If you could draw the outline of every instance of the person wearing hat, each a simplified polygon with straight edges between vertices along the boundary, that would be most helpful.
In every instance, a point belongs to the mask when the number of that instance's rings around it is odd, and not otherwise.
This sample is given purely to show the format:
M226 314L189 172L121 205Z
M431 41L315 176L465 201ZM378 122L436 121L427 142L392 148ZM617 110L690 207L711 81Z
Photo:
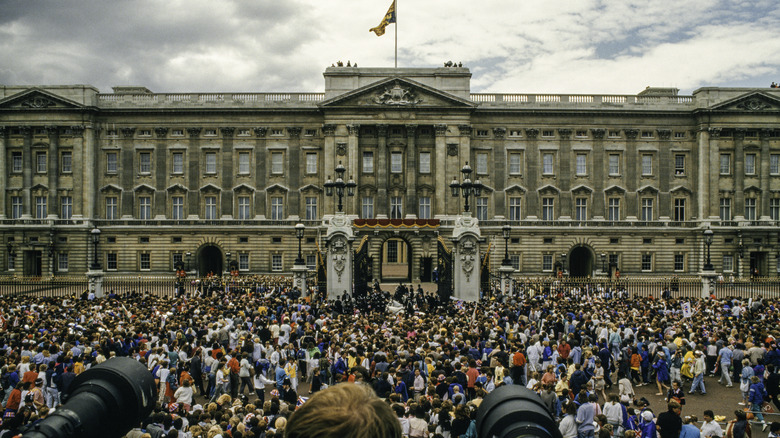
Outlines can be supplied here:
M656 371L656 380L659 392L655 395L665 395L670 388L666 383L669 381L669 374L668 365L666 361L665 353L662 350L657 353L658 358L652 366Z
M698 389L700 390L702 395L706 395L706 390L703 379L706 368L706 364L705 360L701 351L697 350L694 354L696 359L695 360L692 371L694 375L694 379L688 394L693 394Z

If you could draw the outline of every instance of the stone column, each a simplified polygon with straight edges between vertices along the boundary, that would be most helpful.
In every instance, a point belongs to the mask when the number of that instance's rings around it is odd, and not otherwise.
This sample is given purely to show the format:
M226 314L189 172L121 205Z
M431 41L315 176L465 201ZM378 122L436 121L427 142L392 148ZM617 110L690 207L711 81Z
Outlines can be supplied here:
M456 175L451 170L448 175L447 162L447 152L446 137L447 125L443 124L434 125L435 133L435 155L433 168L435 185L435 196L433 208L434 209L433 216L435 218L441 217L449 214L447 207L447 198L449 179Z
M466 301L478 301L480 297L480 257L479 246L482 239L477 219L472 217L467 213L457 216L451 239L453 243L453 273L454 297Z
M388 158L387 141L388 125L377 125L377 155L375 164L377 192L375 198L375 217L378 216L376 213L381 212L382 216L386 218L389 211L389 207L387 189L389 187L388 170Z
M3 171L0 174L0 219L4 219L11 216L10 214L6 214L6 210L10 207L6 202L7 198L6 195L7 181L8 177L7 172L8 167L6 159L7 155L6 144L6 130L5 126L0 125L0 167Z
M541 160L537 140L539 130L535 128L526 128L525 130L527 141L527 146L524 155L526 163L524 180L527 181L528 192L526 194L526 204L525 215L541 218L541 214L539 196L537 189L539 188L539 177ZM597 211L596 201L599 197L594 194L594 199L593 212ZM597 144L594 148L594 155L599 148ZM599 180L594 176L594 186ZM598 193L598 188L594 187L594 191ZM594 175L596 170L597 166L594 166ZM594 163L599 161L594 159Z
M95 131L91 123L84 126L71 127L75 136L81 136L84 163L83 174L82 202L83 214L84 218L96 218L96 202L97 192L96 149ZM122 172L129 173L132 179L133 172ZM130 201L132 206L132 195ZM132 215L132 207L130 210Z
M154 218L165 218L166 214L166 207L167 197L166 184L168 180L168 176L171 172L171 168L168 162L168 151L166 147L166 138L169 128L165 127L158 127L154 129L157 140L156 144L155 161L155 172L154 176L155 180L155 187L152 216Z
M135 156L134 139L135 127L121 128L122 135L120 155L118 158L121 171L119 175L120 183L123 191L120 195L119 203L120 209L120 218L125 217L131 218L134 214L134 198L133 187L134 177L137 172L135 165ZM85 161L88 159L88 151L84 147ZM84 203L86 217L93 217L86 214L86 193Z
M556 172L560 194L559 198L560 208L559 217L564 217L571 218L573 215L573 210L571 192L571 176L573 173L571 166L571 139L572 129L557 129L560 138L559 145L559 155L560 171Z
M187 218L197 218L200 214L200 195L199 191L200 187L200 170L199 166L200 150L200 142L199 138L202 128L198 127L191 127L186 129L189 137L189 142L187 154L187 212L186 214Z
M59 156L58 158L59 143L58 126L48 126L45 128L49 137L48 162L48 198L47 202L48 208L48 217L56 219L59 214L58 184L59 168ZM94 184L84 187L94 191Z
M345 178L345 182L351 179L354 179L359 176L358 158L360 125L352 124L347 126L348 132L347 155L344 164L346 169ZM357 209L356 196L350 197L345 194L344 203L344 211L350 214L354 214L358 211Z
M492 176L491 180L495 188L493 195L493 207L494 214L491 216L502 215L508 219L509 216L506 204L507 201L506 194L508 166L508 160L505 137L506 135L506 129L502 127L496 127L492 129L496 141L489 161L492 167L489 171Z
M770 189L770 145L769 143L772 131L766 128L762 128L759 132L761 146L760 154L758 157L759 167L759 186L761 193L759 211L757 211L757 219L770 221L769 209Z
M304 297L308 296L308 292L306 282L306 275L308 270L306 265L301 265L295 264L292 269L293 273L293 284L294 288L298 288L301 292L301 296Z
M705 128L698 131L698 174L697 189L699 202L697 216L701 221L710 217L711 194L710 189L711 185L710 161L712 157L711 151L718 148L713 148L710 144L710 138L709 133ZM717 186L713 186L717 191Z
M719 216L719 184L720 173L719 169L720 163L720 128L703 128L699 133L699 151L701 155L705 150L709 155L709 163L717 167L713 169L706 168L707 180L700 174L699 179L707 185L706 189L707 197L700 196L701 202L699 209L699 215L700 219L709 218L713 220L718 220ZM699 164L699 172L704 172L701 161ZM701 183L698 192L702 193Z
M332 124L323 124L324 144L323 154L324 156L323 164L325 170L320 177L322 185L328 178L335 179L334 170L336 166L335 155L336 154L335 135L337 127ZM335 202L334 197L328 196L323 196L323 215L335 211Z
M501 291L504 296L510 295L509 296L513 295L513 286L512 275L515 271L512 266L508 266L502 265L499 270L501 277Z
M221 181L220 185L222 189L220 196L221 200L220 213L220 217L227 218L232 218L233 214L233 185L235 169L233 163L233 136L235 131L235 127L222 127L220 129L222 136L222 149L218 155L221 159L222 169L220 173Z
M33 169L32 144L32 129L28 126L22 126L18 128L23 136L23 182L21 191L23 200L23 205L22 218L28 218L32 217L32 198L31 193Z
M734 151L734 195L735 201L733 207L735 212L734 216L744 218L745 209L744 202L744 180L745 176L744 171L744 140L746 129L744 128L736 128L733 135L735 148Z
M406 180L406 216L416 216L418 212L417 193L417 158L416 137L417 125L413 124L406 124L407 145L406 149L407 153Z
M327 292L330 297L340 297L345 291L352 297L353 289L353 258L352 243L354 236L351 224L346 215L342 212L337 212L329 221L326 238L328 251L327 258Z
M287 180L290 190L288 193L287 206L287 216L301 217L300 207L300 188L305 166L306 166L305 159L302 159L300 140L300 136L302 129L301 127L287 127L287 131L290 137L288 147L289 161L289 177Z
M101 269L94 270L90 269L87 273L87 275L89 282L89 287L90 291L94 292L96 298L101 298L104 296L102 286L103 279L105 272Z
M714 271L703 271L699 273L702 284L702 287L700 297L705 300L709 299L710 295L714 290L715 282L717 278L717 273Z
M254 130L256 136L255 165L255 185L257 189L254 193L254 201L255 215L258 217L265 217L266 211L266 205L265 190L267 183L267 158L266 141L267 127L256 127Z

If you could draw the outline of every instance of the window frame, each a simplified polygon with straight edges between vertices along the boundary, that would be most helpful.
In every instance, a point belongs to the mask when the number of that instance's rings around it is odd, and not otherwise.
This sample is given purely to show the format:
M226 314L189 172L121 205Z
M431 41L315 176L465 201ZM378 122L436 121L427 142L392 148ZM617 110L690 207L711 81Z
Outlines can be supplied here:
M171 197L171 216L173 220L181 220L185 219L184 210L184 196L180 195L175 195Z
M72 161L73 155L72 151L62 151L60 154L60 173L65 174L71 174L73 171L73 163Z
M207 175L215 175L218 173L217 164L217 153L213 151L209 151L204 153L204 173Z
M431 219L432 206L431 201L431 196L421 196L418 199L419 208L418 206L418 219Z
M487 152L477 152L475 155L475 171L477 175L488 175L488 158L489 156Z
M47 173L48 169L48 156L47 152L43 151L36 151L35 155L36 161L36 173L41 174Z
M607 205L607 220L613 222L620 221L620 197L609 197Z
M250 175L251 171L251 153L248 151L238 151L238 174L243 176Z
M390 169L390 173L395 174L399 174L403 172L403 153L396 151L391 152Z
M653 154L641 154L641 176L645 177L649 176L653 176Z
M305 204L305 214L306 220L318 220L318 196L306 196L304 200Z
M105 214L106 220L115 220L119 219L119 207L118 196L105 196Z
M148 151L143 151L138 153L138 161L139 159L138 165L139 165L138 169L138 173L142 175L150 175L152 172L152 153Z
M587 211L588 207L587 204L588 198L580 196L575 198L575 220L580 221L588 221Z
M555 220L555 198L547 196L542 198L541 208L542 218L543 221L551 221Z
M218 195L205 195L204 198L204 220L214 220L218 219Z
M686 158L685 154L674 154L674 176L680 177L686 175ZM679 166L678 159L682 160L682 164L683 165Z
M509 167L508 172L510 176L517 176L522 175L522 163L523 165L522 156L523 156L522 152L510 152L508 161Z
M428 151L420 151L419 154L419 174L430 174L432 168L431 164L431 160L432 154Z
M619 177L621 174L620 158L620 154L616 153L608 153L608 177Z
M106 158L106 174L117 174L119 166L118 153L117 151L108 151L105 156Z
M180 151L176 151L171 153L171 173L177 175L184 174L184 152Z
M270 204L271 212L270 210L271 216L271 220L284 220L284 196L272 196L270 200L271 200Z
M555 154L551 152L544 152L542 155L542 176L551 176L555 175L555 164L554 166L555 158Z
M274 151L270 153L271 157L271 174L275 176L284 175L284 151Z
M509 220L513 221L517 221L522 220L522 196L514 196L509 198L509 209L508 213Z
M48 215L48 198L46 195L34 196L35 208L35 218L40 219L45 219Z
M399 196L390 196L390 219L403 219L403 197Z
M361 219L374 219L374 198L371 196L363 196L361 199Z
M732 212L731 207L732 205L731 198L725 197L719 197L719 216L720 220L724 221L728 221L732 220ZM724 218L724 213L728 213L725 216Z
M640 220L644 222L654 221L654 198L650 197L643 197L640 201Z
M152 197L145 195L138 197L138 218L141 220L152 220Z
M744 164L745 168L744 170L746 176L757 176L757 169L756 162L757 154L753 153L745 153L745 160Z
M73 212L73 201L72 196L60 196L60 207L61 212L60 217L62 219L71 219Z
M11 173L17 174L19 173L23 173L24 164L23 159L23 152L19 151L12 151L11 156L12 160L11 161Z
M362 173L369 174L374 174L374 155L373 151L364 151L362 155Z
M252 214L251 209L251 196L246 195L237 196L236 203L237 201L237 218L240 220L247 220L251 219Z
M732 175L732 157L731 153L721 153L719 156L719 175ZM723 162L725 158L725 163Z
M579 177L583 177L588 175L588 169L587 162L588 154L584 153L577 153L575 157L575 176Z

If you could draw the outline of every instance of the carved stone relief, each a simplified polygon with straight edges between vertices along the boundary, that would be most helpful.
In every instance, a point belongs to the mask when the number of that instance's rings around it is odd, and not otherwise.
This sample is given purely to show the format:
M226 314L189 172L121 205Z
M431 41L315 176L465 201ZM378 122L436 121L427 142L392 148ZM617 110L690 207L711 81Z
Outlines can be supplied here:
M378 104L394 106L408 106L415 105L423 101L423 99L418 97L413 89L401 86L399 82L394 82L393 87L385 87L384 91L378 93L376 97L374 97L373 102Z

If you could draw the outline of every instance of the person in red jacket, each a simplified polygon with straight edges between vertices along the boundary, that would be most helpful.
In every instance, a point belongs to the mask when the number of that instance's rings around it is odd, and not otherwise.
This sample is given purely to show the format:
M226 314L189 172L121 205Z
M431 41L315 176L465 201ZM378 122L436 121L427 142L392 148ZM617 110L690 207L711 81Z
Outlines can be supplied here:
M465 374L466 374L467 378L467 396L469 400L470 400L476 397L475 386L476 380L479 375L479 372L476 367L476 362L473 358L469 362L469 367Z
M5 407L5 411L3 417L5 419L9 418L13 418L16 414L20 406L22 399L21 395L25 385L29 387L30 383L25 383L20 381L10 393L10 394Z

